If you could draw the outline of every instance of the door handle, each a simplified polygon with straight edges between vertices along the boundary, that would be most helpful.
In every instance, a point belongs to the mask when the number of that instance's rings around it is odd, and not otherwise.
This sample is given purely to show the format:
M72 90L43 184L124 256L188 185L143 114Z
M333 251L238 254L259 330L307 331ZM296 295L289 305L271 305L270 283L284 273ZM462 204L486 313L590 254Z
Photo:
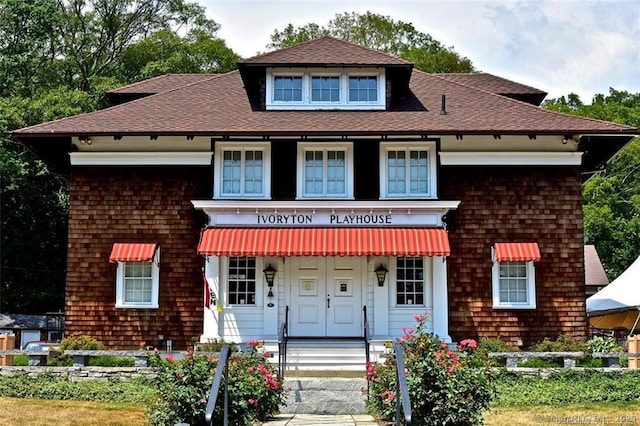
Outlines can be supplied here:
M330 296L328 293L327 298L327 307L329 310L330 306Z

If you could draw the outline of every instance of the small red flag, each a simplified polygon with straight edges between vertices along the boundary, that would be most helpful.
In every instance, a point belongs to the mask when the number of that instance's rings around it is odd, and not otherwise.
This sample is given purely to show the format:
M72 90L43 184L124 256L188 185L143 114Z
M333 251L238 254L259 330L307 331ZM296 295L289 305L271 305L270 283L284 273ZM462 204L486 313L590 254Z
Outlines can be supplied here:
M205 298L204 303L204 307L208 309L211 309L211 291L206 277L203 273L204 285L205 287L204 292L204 296Z

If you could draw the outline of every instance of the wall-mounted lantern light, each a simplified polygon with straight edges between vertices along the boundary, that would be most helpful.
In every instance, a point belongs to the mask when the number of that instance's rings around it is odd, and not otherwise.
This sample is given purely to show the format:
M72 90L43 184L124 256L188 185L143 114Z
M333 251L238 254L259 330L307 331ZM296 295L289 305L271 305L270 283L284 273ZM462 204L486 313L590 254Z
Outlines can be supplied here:
M263 271L266 280L269 287L273 287L274 285L274 279L277 272L277 271L270 263Z
M381 263L379 267L374 270L375 273L377 278L378 284L381 288L384 284L385 278L388 271Z

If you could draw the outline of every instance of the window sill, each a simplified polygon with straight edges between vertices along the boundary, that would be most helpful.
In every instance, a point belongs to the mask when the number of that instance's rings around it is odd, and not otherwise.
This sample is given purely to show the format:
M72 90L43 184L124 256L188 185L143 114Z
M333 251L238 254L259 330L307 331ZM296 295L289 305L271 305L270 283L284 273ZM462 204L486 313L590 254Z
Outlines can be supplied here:
M143 305L129 304L117 304L114 306L118 309L158 309L159 305L155 304L151 304L151 305L147 304Z
M492 309L497 310L534 310L536 309L536 305L494 305L493 304Z

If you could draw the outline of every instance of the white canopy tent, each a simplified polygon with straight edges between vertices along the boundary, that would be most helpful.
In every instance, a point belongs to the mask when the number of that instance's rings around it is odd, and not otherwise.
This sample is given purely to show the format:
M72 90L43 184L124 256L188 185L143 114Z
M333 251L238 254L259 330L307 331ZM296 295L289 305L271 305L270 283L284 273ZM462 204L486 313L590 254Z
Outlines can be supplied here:
M586 303L587 315L592 326L599 329L622 330L629 330L633 335L633 331L638 328L638 324L640 319L640 255L631 266L612 282L592 296L587 299Z

